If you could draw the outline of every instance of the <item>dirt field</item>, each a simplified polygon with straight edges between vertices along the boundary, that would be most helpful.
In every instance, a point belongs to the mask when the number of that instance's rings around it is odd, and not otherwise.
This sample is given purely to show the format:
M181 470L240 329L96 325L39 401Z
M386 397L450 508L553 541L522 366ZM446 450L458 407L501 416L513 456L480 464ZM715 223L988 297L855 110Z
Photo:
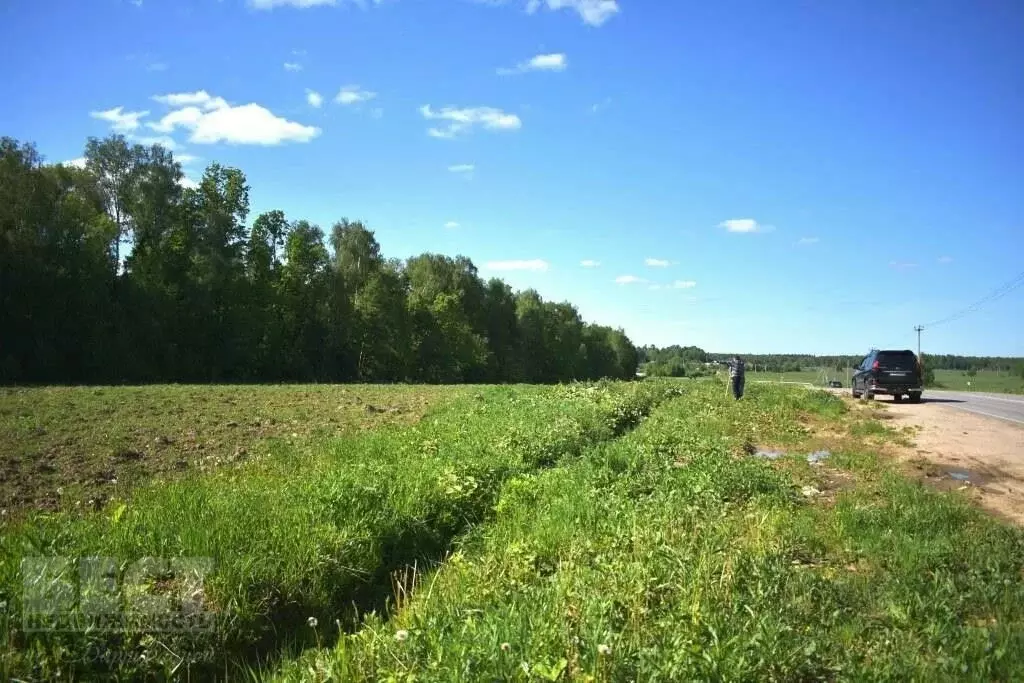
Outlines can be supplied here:
M388 425L413 423L434 405L453 400L472 389L464 388L393 385L274 385L228 386L155 385L138 387L78 387L0 388L0 517L30 509L98 509L114 498L125 496L135 483L156 478L168 480L237 463L266 454L274 440L307 441Z

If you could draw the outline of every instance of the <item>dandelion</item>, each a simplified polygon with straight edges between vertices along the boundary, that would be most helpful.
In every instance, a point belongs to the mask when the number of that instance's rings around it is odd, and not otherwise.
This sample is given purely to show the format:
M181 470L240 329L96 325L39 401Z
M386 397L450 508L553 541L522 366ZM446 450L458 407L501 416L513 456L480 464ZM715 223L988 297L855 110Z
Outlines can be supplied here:
M612 651L610 646L606 644L600 644L598 647L599 654L606 656L610 656Z
M501 651L506 653L510 651L511 647L510 643L506 642L502 642L500 646Z
M294 432L292 434L292 438L298 438L298 434Z
M118 480L117 479L116 477L115 477L110 480L110 483L116 485Z
M307 620L307 624L312 628L316 628L318 624L318 621L316 617L312 616L310 616Z
M407 630L401 629L396 632L394 637L396 641L400 642L404 642L408 638L409 634Z
M58 496L62 496L63 494L63 489L62 487L58 487L56 490Z
M341 624L340 619L335 619L335 623L336 627L340 632L342 627Z

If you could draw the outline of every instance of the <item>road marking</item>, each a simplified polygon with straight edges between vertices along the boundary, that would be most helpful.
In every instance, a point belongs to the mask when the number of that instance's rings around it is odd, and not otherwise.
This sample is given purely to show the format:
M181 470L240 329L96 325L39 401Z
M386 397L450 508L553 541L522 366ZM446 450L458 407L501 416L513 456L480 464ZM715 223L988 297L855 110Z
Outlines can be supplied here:
M933 391L929 394L941 396L946 395L946 396L967 397L978 400L993 400L1015 404L1019 404L1024 403L1024 397L1020 398L1013 398L1000 396L984 393L979 393L959 391Z
M962 406L954 406L955 409L962 410L964 411L987 416L1020 424L1024 425L1024 420L1014 418L973 409Z
M1024 399L1013 399L993 396L985 394L974 394L966 393L965 395L982 400L991 400L1004 402L1019 405L1024 404Z

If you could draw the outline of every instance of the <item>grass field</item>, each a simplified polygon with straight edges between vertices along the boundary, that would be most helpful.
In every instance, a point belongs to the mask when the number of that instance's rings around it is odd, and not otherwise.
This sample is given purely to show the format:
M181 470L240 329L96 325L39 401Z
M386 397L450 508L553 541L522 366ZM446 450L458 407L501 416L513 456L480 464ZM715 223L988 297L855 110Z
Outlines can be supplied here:
M747 370L746 375L747 382L760 381L779 381L811 384L824 386L822 370L805 370L798 372L775 373L751 371ZM844 386L848 386L847 372L840 373L832 370L827 372L828 379L839 379Z
M1024 674L1024 533L984 516L956 492L941 493L906 478L880 452L898 438L879 418L885 407L849 405L829 394L766 384L751 385L743 402L732 402L717 383L664 380L560 387L348 388L364 404L373 396L374 418L385 405L420 406L392 423L376 425L357 413L338 431L255 436L248 449L265 455L149 485L141 477L122 499L96 512L29 508L22 518L0 520L0 678L250 677L283 680L581 680L1019 680ZM26 587L60 587L76 573L70 565L20 566L23 558L107 556L112 577L139 558L210 558L213 568L197 583L187 564L156 564L125 586L126 604L184 594L215 619L200 630L152 633L148 614L128 609L120 630L22 631ZM222 404L251 388L207 388ZM820 465L809 465L806 454L825 447L833 454ZM750 456L764 446L787 452L775 461ZM72 604L70 616L86 619L94 602ZM29 401L19 408L22 422L39 422ZM59 442L62 426L58 420L45 427ZM109 443L94 448L102 461Z
M947 370L935 370L936 383L949 390L1024 394L1024 380L1021 376L1006 372L980 371L974 376L969 376L966 372Z

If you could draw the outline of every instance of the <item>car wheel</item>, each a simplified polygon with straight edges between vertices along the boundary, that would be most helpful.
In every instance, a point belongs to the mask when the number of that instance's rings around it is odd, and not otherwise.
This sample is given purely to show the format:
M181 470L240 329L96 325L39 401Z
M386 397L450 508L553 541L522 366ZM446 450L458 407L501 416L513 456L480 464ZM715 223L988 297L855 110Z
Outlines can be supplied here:
M866 400L871 401L869 400L874 400L875 396L871 391L866 388L865 387L865 391L863 393L863 398Z
M909 393L910 403L921 403L921 393L917 392Z
M852 398L856 399L860 399L860 395L855 388L851 387L851 392Z
M903 399L903 398L902 394L898 394L893 396L893 401L897 403L901 403Z

